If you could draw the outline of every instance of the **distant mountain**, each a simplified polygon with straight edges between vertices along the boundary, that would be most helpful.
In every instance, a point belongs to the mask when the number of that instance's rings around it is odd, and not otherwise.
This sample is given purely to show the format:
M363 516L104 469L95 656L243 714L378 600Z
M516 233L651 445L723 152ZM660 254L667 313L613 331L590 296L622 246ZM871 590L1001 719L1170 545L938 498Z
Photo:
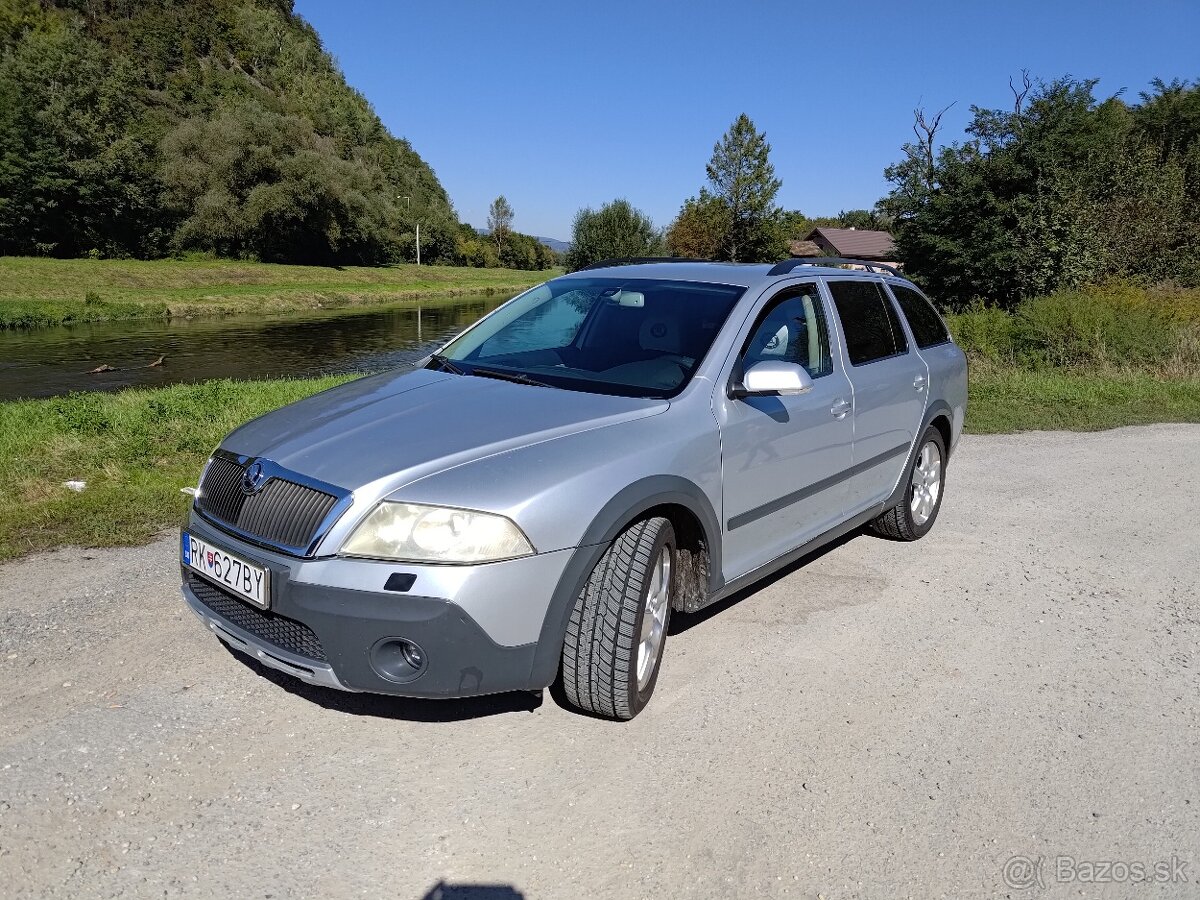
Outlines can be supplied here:
M350 85L310 24L293 11L293 0L0 0L0 255L158 257L179 250L198 250L236 258L329 264L374 264L402 260L409 218L419 217L429 236L427 260L436 247L452 248L456 225L443 185L408 142L389 133L365 98Z
M533 236L535 240L551 249L557 253L563 253L570 249L571 244L557 239L541 236ZM490 233L489 229L476 227L475 230L479 235L486 235Z
M558 253L564 253L570 249L571 244L557 239L540 236L535 236L536 240Z

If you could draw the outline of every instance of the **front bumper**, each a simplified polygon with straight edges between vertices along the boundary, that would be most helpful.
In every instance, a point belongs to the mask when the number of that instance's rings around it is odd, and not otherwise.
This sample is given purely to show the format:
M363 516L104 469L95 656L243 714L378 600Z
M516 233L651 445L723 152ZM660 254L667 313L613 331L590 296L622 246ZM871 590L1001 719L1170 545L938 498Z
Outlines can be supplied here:
M269 667L311 683L335 689L417 697L461 697L545 687L532 681L538 638L552 596L571 552L563 551L483 566L415 566L360 560L299 560L249 545L193 516L187 530L271 570L271 610L262 612L189 569L181 567L183 596L191 609L225 644ZM403 640L419 646L425 658L420 672L398 674L387 663L387 650ZM409 593L383 590L390 574L415 575Z

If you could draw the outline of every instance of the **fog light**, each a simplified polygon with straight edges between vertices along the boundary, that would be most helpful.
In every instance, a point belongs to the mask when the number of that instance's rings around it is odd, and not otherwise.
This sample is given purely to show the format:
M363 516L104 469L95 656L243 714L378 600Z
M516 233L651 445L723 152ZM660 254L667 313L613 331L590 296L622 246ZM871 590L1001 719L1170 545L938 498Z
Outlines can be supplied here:
M421 670L424 666L424 655L420 648L416 645L408 641L401 641L401 649L404 660L415 670Z
M410 640L398 638L388 638L380 641L372 647L369 656L371 665L375 672L387 680L402 683L414 680L423 673L427 665L427 657L423 650L416 644Z

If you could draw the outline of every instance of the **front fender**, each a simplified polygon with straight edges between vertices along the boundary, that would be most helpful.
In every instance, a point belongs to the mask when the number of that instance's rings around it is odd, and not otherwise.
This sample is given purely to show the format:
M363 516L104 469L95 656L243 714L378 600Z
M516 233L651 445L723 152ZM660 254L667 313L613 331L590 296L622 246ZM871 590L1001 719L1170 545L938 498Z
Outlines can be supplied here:
M588 525L580 545L574 552L553 592L538 640L530 676L531 687L549 686L557 676L562 647L570 617L576 599L582 591L593 569L615 538L628 526L650 510L667 505L680 506L689 510L700 523L711 557L709 591L714 590L721 571L720 558L721 536L719 519L708 496L697 484L679 476L657 475L643 478L624 488L605 504Z

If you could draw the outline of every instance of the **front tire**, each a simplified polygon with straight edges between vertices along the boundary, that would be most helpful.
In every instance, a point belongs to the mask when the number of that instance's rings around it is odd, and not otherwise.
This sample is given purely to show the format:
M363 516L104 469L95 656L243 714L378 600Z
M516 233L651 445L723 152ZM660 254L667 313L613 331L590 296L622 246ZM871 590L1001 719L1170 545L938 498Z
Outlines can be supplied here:
M931 425L922 436L920 448L906 476L908 482L903 501L895 507L883 513L871 522L871 528L876 534L896 540L915 541L927 534L936 520L944 494L946 448L941 432Z
M655 688L665 643L675 579L676 545L673 527L667 518L655 517L639 521L620 534L597 563L572 610L563 647L561 674L563 691L569 702L586 712L613 719L630 720L645 707Z

